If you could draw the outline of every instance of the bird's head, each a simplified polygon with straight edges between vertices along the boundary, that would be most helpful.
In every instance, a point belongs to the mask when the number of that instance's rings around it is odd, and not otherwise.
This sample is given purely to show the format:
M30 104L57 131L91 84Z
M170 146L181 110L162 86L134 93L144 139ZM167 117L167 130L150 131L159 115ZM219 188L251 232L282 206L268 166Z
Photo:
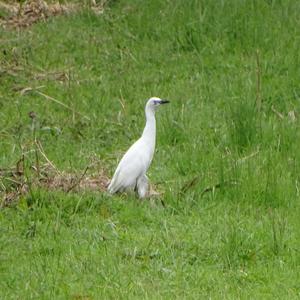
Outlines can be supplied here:
M157 97L153 97L148 100L146 105L146 109L148 108L155 111L160 105L169 103L169 101L164 99L161 99Z

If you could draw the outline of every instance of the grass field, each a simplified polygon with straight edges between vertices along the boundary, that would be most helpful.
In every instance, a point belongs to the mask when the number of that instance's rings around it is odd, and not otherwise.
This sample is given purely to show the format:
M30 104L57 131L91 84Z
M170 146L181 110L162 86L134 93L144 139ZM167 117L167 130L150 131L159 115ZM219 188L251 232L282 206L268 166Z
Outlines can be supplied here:
M158 96L172 100L157 113L157 150L148 176L162 196L141 202L133 196L111 196L99 191L64 192L34 187L13 204L0 210L0 299L299 299L300 295L300 150L299 110L300 92L300 2L296 0L164 1L121 0L108 2L103 14L96 15L87 8L76 14L55 17L22 30L0 29L0 168L14 167L23 153L28 164L34 162L32 121L27 114L32 111L36 114L35 137L40 141L47 156L60 170L81 173L95 156L110 177L123 153L140 134L144 125L144 104L149 97ZM27 88L35 89L64 103L68 109ZM7 183L0 176L0 189Z

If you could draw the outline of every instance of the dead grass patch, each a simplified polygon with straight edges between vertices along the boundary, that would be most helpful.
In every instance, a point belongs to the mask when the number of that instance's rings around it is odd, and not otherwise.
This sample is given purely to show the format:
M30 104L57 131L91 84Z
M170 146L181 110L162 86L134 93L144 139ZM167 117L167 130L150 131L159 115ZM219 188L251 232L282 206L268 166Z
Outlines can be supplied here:
M0 1L0 10L5 11L6 17L0 16L0 25L5 28L26 28L38 22L45 21L54 16L72 14L84 9L88 8L96 14L102 14L106 5L110 1L106 0L98 1L93 0L81 3L71 3L67 2L64 4L60 3L60 2L48 3L42 0L28 0L24 1L12 1L9 3L5 3L2 1Z
M34 164L30 162L24 154L22 156L12 168L0 168L0 207L6 207L17 203L21 196L25 196L33 190L40 189L44 189L50 191L62 191L66 193L72 192L77 193L85 191L95 191L104 192L109 182L109 179L100 160L94 159L89 166L87 166L83 172L68 172L58 170L55 166L46 156L42 148L37 147L34 154L36 159Z

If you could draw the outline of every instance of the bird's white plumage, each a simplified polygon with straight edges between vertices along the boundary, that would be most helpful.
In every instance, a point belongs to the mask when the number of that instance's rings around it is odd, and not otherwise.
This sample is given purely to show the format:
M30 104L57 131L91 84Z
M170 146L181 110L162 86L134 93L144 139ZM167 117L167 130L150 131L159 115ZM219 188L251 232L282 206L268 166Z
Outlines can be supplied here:
M156 135L156 129L155 110L160 105L169 102L159 98L153 97L148 100L145 108L146 120L146 124L142 136L130 147L121 160L108 187L108 191L111 193L122 192L131 189L136 189L140 198L142 198L146 196L148 189L148 180L146 173L151 163L154 154Z

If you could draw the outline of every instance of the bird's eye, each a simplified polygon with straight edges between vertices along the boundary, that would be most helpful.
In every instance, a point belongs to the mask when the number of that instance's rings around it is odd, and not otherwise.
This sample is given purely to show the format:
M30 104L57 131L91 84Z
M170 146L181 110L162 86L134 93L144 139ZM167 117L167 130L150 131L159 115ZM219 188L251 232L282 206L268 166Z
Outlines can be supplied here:
M159 101L155 100L154 101L154 105L158 105L159 103Z

